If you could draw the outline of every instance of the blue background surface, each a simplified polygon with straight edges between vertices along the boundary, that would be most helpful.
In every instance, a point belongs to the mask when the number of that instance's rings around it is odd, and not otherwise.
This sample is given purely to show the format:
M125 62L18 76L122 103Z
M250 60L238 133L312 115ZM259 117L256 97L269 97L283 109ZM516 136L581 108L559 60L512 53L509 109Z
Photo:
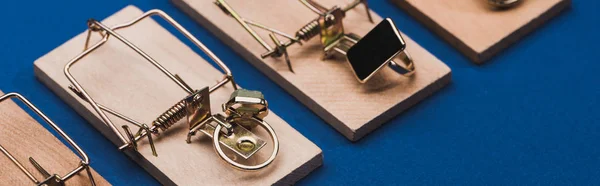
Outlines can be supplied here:
M33 72L33 61L86 29L86 20L91 17L103 19L131 3L145 10L156 8L164 10L185 26L220 57L233 71L239 84L247 88L262 90L270 103L271 109L322 149L324 154L324 165L299 182L300 185L359 185L370 184L429 185L513 185L517 184L552 185L588 185L600 183L600 111L599 62L600 0L576 0L571 8L486 64L475 65L422 25L388 1L371 0L371 7L382 16L393 18L401 30L451 67L453 71L453 83L399 116L358 142L353 144L217 39L204 28L195 23L166 0L107 0L92 2L76 0L37 1L2 1L1 6L2 28L0 32L0 89L6 92L19 91L36 104L72 137L91 157L93 168L115 185L159 185L152 177L122 153L88 123L35 78Z

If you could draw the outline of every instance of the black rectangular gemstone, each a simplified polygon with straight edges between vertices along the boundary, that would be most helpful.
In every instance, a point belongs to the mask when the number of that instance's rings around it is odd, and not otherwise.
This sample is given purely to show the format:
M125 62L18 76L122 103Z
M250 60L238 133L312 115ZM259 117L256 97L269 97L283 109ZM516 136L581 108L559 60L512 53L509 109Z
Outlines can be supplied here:
M385 65L401 51L405 49L406 45L396 27L391 19L386 18L347 51L347 57L358 79L362 82L366 81L370 76L376 72L384 65Z

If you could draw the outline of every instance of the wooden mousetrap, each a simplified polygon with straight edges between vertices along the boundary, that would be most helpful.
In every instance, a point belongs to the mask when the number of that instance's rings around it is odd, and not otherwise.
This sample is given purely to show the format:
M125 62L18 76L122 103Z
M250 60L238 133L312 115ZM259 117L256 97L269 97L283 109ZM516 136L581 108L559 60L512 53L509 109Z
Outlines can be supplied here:
M518 41L526 35L532 32L546 22L570 6L572 0L523 0L515 6L508 8L497 8L488 4L487 0L462 0L458 1L438 0L392 0L400 7L439 35L475 63L484 63L500 52Z
M250 91L242 92L233 81L233 77L226 66L193 36L162 11L152 10L145 13L132 6L128 6L102 22L88 20L89 31L75 37L39 59L35 63L35 73L38 78L92 124L124 152L164 185L286 185L294 183L322 164L321 150L272 112L266 116L266 102L259 98L258 93ZM211 57L223 71L218 70L155 21L148 16L156 16L167 21ZM236 119L245 118L269 124L268 130L244 130ZM253 109L237 112L235 104L240 102L244 105L263 105L257 111L259 116L247 116ZM255 168L235 165L231 162L242 164L257 164ZM268 140L271 132L276 133L275 144ZM223 109L225 115L211 113ZM266 140L262 140L245 134L253 134ZM255 149L236 154L241 149ZM231 117L232 113L241 113L239 117ZM231 144L227 139L239 139ZM277 158L271 159L273 151ZM184 111L189 111L186 120ZM241 135L244 139L231 134ZM231 161L223 162L228 157ZM236 168L252 170L243 171ZM88 32L93 34L88 38Z
M78 185L110 185L106 180L89 167L90 161L88 157L82 149L66 134L46 116L24 97L17 93L11 93L5 94L0 91L0 155L0 164L3 165L0 171L0 177L3 181L2 184L11 185ZM21 101L26 107L28 107L57 132L70 145L77 151L78 156L66 146L26 112L10 99Z

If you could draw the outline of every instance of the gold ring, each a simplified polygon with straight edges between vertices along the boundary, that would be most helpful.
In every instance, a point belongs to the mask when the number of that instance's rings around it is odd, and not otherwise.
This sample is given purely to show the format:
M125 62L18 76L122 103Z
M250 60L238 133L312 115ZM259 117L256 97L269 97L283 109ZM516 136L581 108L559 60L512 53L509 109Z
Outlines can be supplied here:
M415 67L414 62L412 58L409 53L405 50L402 50L398 55L398 56L404 65L405 66L400 65L394 61L389 61L388 65L391 69L404 76L408 77L413 75L415 71Z

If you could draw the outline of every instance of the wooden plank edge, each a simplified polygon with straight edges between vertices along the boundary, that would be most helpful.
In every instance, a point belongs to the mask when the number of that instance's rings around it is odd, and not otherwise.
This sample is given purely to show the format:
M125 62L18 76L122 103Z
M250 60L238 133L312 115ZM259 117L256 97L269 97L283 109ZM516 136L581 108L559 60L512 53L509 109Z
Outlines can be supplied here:
M353 141L357 141L361 139L365 136L381 126L384 123L396 117L400 117L398 113L402 113L411 108L415 105L429 97L443 88L451 82L452 78L452 71L449 72L436 81L415 93L414 96L409 97L404 101L399 103L380 115L358 129L357 130L355 135Z
M493 57L499 54L503 51L516 43L540 27L559 15L568 8L571 4L571 0L563 0L559 3L555 4L555 5L526 24L513 32L503 39L492 46L486 50L482 52L478 58L481 60L480 64L491 59Z
M425 26L443 40L444 40L453 47L455 48L471 61L477 64L484 63L480 59L479 53L472 48L452 34L447 30L422 12L418 9L409 3L405 0L390 0L405 11L411 16L415 19L421 24Z
M300 180L304 178L313 171L320 167L323 163L323 160L322 149L319 153L308 161L303 164L297 169L294 170L286 175L286 176L279 180L275 183L273 185L281 186L286 185L293 185Z

